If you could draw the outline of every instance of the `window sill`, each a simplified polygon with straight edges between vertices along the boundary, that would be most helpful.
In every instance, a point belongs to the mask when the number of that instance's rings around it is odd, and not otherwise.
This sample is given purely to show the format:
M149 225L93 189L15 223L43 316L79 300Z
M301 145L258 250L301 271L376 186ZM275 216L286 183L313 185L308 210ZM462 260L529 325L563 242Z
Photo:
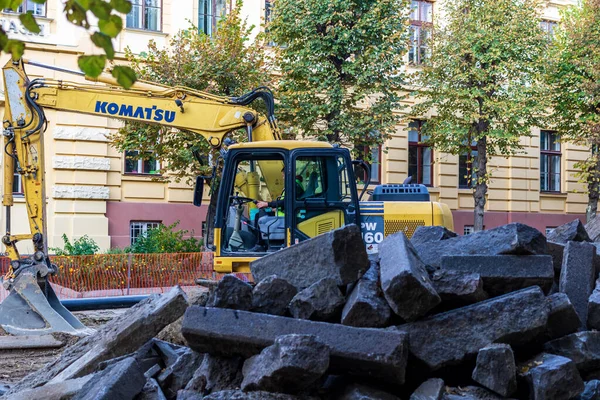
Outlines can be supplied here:
M139 33L143 34L152 35L164 36L164 37L168 36L168 33L165 33L161 31L157 31L144 29L138 28L124 28L124 31L135 33Z
M127 173L123 173L122 175L122 179L124 180L141 181L147 181L152 179L153 178L163 178L163 174L145 174Z
M568 195L568 193L559 192L541 191L540 192L540 196L555 197L567 197Z
M37 20L49 22L51 22L55 19L44 16L39 16L33 15L37 22ZM7 12L2 10L1 13L2 15L9 16L13 16L18 18L22 13L14 12Z

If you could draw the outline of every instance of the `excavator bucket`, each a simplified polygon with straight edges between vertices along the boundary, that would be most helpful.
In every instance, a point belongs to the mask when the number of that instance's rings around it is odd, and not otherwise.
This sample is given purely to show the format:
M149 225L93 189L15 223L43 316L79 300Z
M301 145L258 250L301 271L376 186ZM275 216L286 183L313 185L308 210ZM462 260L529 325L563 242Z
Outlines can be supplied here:
M43 263L35 263L31 265L24 265L16 271L14 278L2 282L10 295L0 304L0 326L8 333L14 335L41 335L56 332L64 332L79 336L83 336L91 334L95 331L86 327L62 305L48 281L48 267Z

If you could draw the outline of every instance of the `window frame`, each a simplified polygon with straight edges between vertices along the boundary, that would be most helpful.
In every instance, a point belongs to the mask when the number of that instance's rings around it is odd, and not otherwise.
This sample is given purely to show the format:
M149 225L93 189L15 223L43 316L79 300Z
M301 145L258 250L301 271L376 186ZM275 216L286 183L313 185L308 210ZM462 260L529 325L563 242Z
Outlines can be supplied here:
M14 178L13 183L12 194L18 196L24 196L24 194L23 175L17 172L16 167L17 169L17 165L15 161L14 164L14 173L13 171ZM17 183L18 187L19 187L20 191L14 191L15 183Z
M540 28L544 31L547 36L548 41L552 41L554 36L554 30L558 27L559 23L556 21L551 20L547 19L544 19L540 20Z
M159 12L158 13L157 30L151 29L144 26L144 12L146 8L145 0L140 0L140 4L141 10L140 14L141 16L141 27L136 27L128 26L128 13L125 17L125 28L130 29L146 31L151 32L162 32L163 24L163 16L164 4L163 0L160 0L160 5L157 7L148 7L151 8L158 8ZM133 8L139 5L132 3L132 9L129 13L133 12Z
M428 0L411 0L410 8L411 7L410 17L412 18L412 5L413 1L418 4L417 10L418 20L410 19L410 28L409 51L407 52L408 64L412 66L419 66L424 63L424 59L422 59L420 50L422 46L423 29L428 29L432 30L434 18L434 2ZM413 27L418 28L419 32L417 39L415 58L416 58L416 62L410 60L410 48L415 47L413 44ZM431 7L431 21L426 21L422 20L422 10L421 5L424 3L428 3ZM428 46L424 46L427 50Z
M16 11L11 10L13 9L3 9L4 14L5 13L12 14L23 14L28 12L28 0L24 0L19 7L20 8ZM35 14L35 12L33 12L33 16L36 17L41 17L46 18L47 16L47 3L41 4L34 3L32 2L34 6L43 6L44 12L43 14Z
M141 235L147 235L148 231L148 229L155 229L159 227L162 223L162 221L143 221L131 220L129 226L130 224L129 234L130 232L130 245L133 245L137 239L137 235L135 241L133 234L134 224L143 224L142 229ZM157 225L155 226L149 227L148 225Z
M147 161L140 157L140 158L135 159L138 164L137 168L143 172L139 172L127 171L127 153L132 152L136 152L139 156L140 150L133 150L129 151L124 151L124 161L123 174L133 176L158 176L162 175L162 166L159 160L155 158L156 165L157 173L144 172L144 162ZM131 160L135 160L132 157Z
M364 154L372 154L372 146L366 145L359 146L359 151L361 155L361 159L369 166L371 174L370 184L380 184L382 181L381 171L382 159L382 146L380 145L377 146L378 149L377 172L378 179L374 180L372 177L373 173L373 167L372 169L373 162L367 161L369 160L364 160ZM361 175L355 173L357 178L363 179L363 182L366 182L366 174L359 174ZM362 167L361 169L366 173Z
M562 150L559 139L559 135L553 130L540 130L540 192L545 193L561 193L562 183ZM558 186L557 190L549 190L548 188L544 189L542 186L542 170L543 156L546 155L547 165L548 187L552 187L550 177L553 175L558 175ZM555 136L555 143L558 143L559 150L555 150L543 149L544 144L542 140L542 133L544 132ZM558 156L559 162L559 169L558 173L554 172L553 171L551 159Z
M417 181L410 183L421 184L430 187L434 187L433 176L433 164L434 150L432 146L428 144L421 141L422 137L421 131L423 126L426 122L426 120L420 120L416 119L412 120L408 127L409 133L412 128L410 124L417 123L418 125L416 129L418 133L418 141L416 142L410 140L410 133L408 135L408 139L409 162L408 165L410 175L410 153L411 147L417 147ZM431 161L430 163L429 184L422 184L423 173L423 160L422 153L424 148L428 148L430 151L430 157Z
M218 22L227 16L228 10L232 10L232 0L223 0L224 12L222 16L217 16L216 11L216 7L218 0L198 0L198 11L197 15L198 21L198 30L208 36L212 37L217 30ZM211 28L210 33L206 32L206 29L202 30L200 27L201 15L205 16L209 19L211 24ZM203 13L201 7L201 2L210 2L211 6L211 14Z
M459 171L458 182L458 189L472 189L476 186L476 182L473 181L473 175L474 171L473 166L473 159L477 157L473 157L473 151L477 152L477 145L472 143L469 147L469 152L466 154L467 158L466 163L467 167L467 171L469 171L469 165L471 165L471 169L470 173L467 178L467 185L461 184L461 180L464 179L460 174L461 166L461 158L465 154L459 154L458 167Z

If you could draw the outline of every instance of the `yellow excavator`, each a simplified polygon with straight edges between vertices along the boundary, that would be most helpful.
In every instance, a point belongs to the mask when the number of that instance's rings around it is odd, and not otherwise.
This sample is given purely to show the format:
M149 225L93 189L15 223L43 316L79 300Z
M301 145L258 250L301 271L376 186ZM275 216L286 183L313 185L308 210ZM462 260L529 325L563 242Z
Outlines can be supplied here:
M368 188L368 180L359 195L354 169L361 167L368 169L364 162L351 160L349 151L324 142L282 140L274 114L274 99L269 89L259 88L239 97L221 97L184 87L171 87L139 80L128 90L122 89L110 75L104 74L89 84L42 78L30 80L25 71L25 64L76 74L84 74L26 60L9 61L3 68L5 95L5 115L3 121L4 149L4 187L3 204L6 208L6 235L1 238L11 263L2 283L11 294L0 304L0 325L11 334L41 334L54 331L85 332L85 328L60 302L48 282L48 277L58 271L48 257L46 238L43 134L48 123L44 113L46 108L160 125L167 129L183 129L197 134L219 152L211 177L198 177L194 191L194 205L201 206L205 179L209 178L213 185L214 206L206 228L213 240L204 244L214 255L214 270L221 273L249 271L249 263L259 257L348 224L359 224L362 228L368 252L377 252L377 245L389 234L403 230L409 237L419 225L441 225L453 230L452 215L447 205L430 201L426 187L419 185L380 185L371 193L369 201L360 201ZM10 222L14 171L21 174L31 233L13 235ZM31 239L35 249L32 255L22 258L17 249L17 242ZM267 112L263 115L246 106L258 99L264 100ZM232 132L245 129L247 142L237 144L232 141Z

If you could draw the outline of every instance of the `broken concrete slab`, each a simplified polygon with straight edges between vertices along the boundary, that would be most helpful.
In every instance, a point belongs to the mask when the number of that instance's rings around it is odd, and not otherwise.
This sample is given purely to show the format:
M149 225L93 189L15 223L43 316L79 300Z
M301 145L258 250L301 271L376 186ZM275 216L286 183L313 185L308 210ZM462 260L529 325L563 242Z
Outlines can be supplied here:
M181 317L165 327L156 337L157 339L169 342L178 345L187 346L187 344L181 335L181 326L183 317ZM186 293L189 305L196 305L205 306L208 301L209 295L208 289L201 287L191 289L186 289Z
M476 232L472 234L451 238L437 242L435 246L425 243L415 246L417 252L425 264L440 268L442 256L461 255L501 255L505 254L522 255L547 255L546 239L543 234L534 228L518 223L512 223L493 229Z
M562 225L552 230L546 235L547 241L557 243L566 244L570 241L579 242L592 242L584 226L578 218L568 223Z
M239 390L227 390L214 393L210 395L203 397L203 400L318 400L318 398L309 396L300 396L278 393L273 393L262 391L246 392Z
M436 242L458 236L456 233L449 230L445 227L439 226L419 226L415 231L410 240L414 247L415 246L426 243Z
M449 366L459 364L469 358L474 358L481 348L492 343L505 343L513 346L528 344L545 331L548 318L549 307L542 291L537 287L532 287L458 309L435 315L416 322L396 327L398 330L409 333L409 348L411 353L433 371Z
M177 395L177 396L176 400L201 400L205 398L201 393L195 391L189 390L180 390Z
M0 350L25 349L59 348L64 346L64 341L59 340L52 335L26 335L24 336L0 336Z
M28 389L2 397L3 400L30 400L34 399L55 400L61 400L71 398L79 392L83 387L95 374L90 374L85 376L78 378L63 381L59 383L49 384L33 389Z
M590 380L592 381L585 382L585 386L584 391L574 400L596 400L600 399L600 380Z
M529 386L530 398L542 400L569 400L583 392L584 388L584 384L578 371L573 362L568 358L552 354L542 353L527 362L519 368L521 374L525 379Z
M167 398L174 398L179 390L184 389L198 368L203 360L204 356L190 349L186 348L184 353L179 356L176 361L169 365L158 375L157 380L163 390Z
M507 397L513 394L517 388L515 358L512 350L510 346L505 344L493 344L480 349L477 356L476 365L472 375L473 380L485 387L502 396Z
M369 327L378 328L387 326L391 316L392 311L388 304L383 297L383 295L376 281L361 279L356 285L350 294L343 309L342 314L341 323L345 325L359 327Z
M355 383L347 386L339 397L336 397L336 400L400 400L400 398L396 396L378 389L363 385Z
M595 274L595 260L596 254L595 247L589 243L585 242L568 242L565 249L562 266L559 287L560 292L564 293L568 296L576 311L582 323L581 328L585 330L585 326L587 322L588 304L588 300L594 288Z
M135 398L135 400L167 400L167 399L157 381L153 378L147 378L146 384L144 386L142 390Z
M486 300L488 296L483 287L483 281L479 274L459 271L445 270L436 270L431 276L431 281L435 290L441 298L444 307L453 308L459 307L475 303L481 301Z
M440 303L441 299L433 287L423 263L402 231L386 237L380 245L379 250L379 259L381 286L386 300L395 313L407 321L412 321L426 313Z
M287 311L289 303L297 293L297 289L284 279L280 278L275 275L272 275L262 280L254 287L252 295L252 311L255 312L277 315L285 315Z
M219 391L239 388L243 379L242 372L242 368L244 360L239 356L229 357L223 357L206 353L201 365L194 373L192 377L185 387L185 390L190 390L206 394Z
M240 388L245 391L262 391L286 393L296 393L311 388L325 373L329 366L329 348L318 341L315 335L303 335L291 334L278 337L274 344L262 350L260 354L246 360L243 367L244 378Z
M600 328L600 279L596 281L595 287L593 291L588 300L588 310L587 325L588 329L592 329L599 330Z
M600 331L585 331L571 334L546 343L544 346L544 351L569 358L574 362L578 370L582 372L594 371L600 368Z
M181 316L184 312L188 305L184 292L178 286L163 295L153 295L139 303L118 317L112 320L93 335L82 339L65 350L59 358L26 377L12 388L10 393L16 393L22 390L41 386L49 382L54 383L83 376L92 372L100 362L134 352L142 345L152 338L166 326Z
M254 279L257 283L271 275L275 275L286 280L300 290L305 288L325 278L333 278L339 287L357 281L370 265L359 226L352 224L339 229L334 230L276 252L269 254L251 262L250 268Z
M325 278L298 292L292 299L289 304L289 312L294 318L315 320L318 321L338 321L345 302L345 298L338 287L335 279Z
M91 399L98 400L132 399L141 392L146 383L146 379L143 372L134 357L133 356L113 364L106 369L94 375L73 398L73 400L87 400Z
M578 315L566 294L562 293L556 293L547 297L550 308L548 320L546 337L549 339L555 339L578 331L579 327L582 325Z
M332 369L353 375L383 379L396 384L402 384L404 380L407 356L407 335L397 331L350 327L342 325L304 320L241 311L191 306L186 311L182 331L183 335L192 348L199 352L209 352L226 356L237 355L248 357L259 353L264 348L273 344L278 336L290 334L307 334L317 336L322 343L330 347L331 355L330 365Z
M504 400L506 399L484 388L473 386L466 386L464 387L450 387L446 389L447 391L442 398L444 400Z
M546 295L550 291L554 278L554 271L551 256L547 255L524 256L510 255L476 256L448 256L442 257L441 266L442 270L450 270L475 273L479 274L483 282L483 289L491 296L496 296L532 286L540 286Z
M252 306L252 286L233 275L225 275L211 292L207 304L208 307L228 308L230 309L249 310Z
M445 391L445 384L443 380L439 378L431 378L421 384L411 395L409 400L441 400L443 395Z

